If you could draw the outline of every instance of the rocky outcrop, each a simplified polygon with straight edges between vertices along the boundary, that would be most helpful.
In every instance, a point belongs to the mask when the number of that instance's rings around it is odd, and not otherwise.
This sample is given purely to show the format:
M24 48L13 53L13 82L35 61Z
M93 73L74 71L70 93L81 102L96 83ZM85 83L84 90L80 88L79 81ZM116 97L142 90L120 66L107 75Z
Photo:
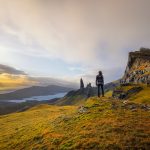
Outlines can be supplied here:
M125 73L121 81L122 84L129 83L141 83L150 84L150 49L142 48L138 51L132 52L129 53L127 68L126 66L126 68Z
M114 90L112 96L113 97L116 99L126 99L135 94L141 91L142 89L143 88L138 85L141 84L148 84L146 85L150 86L150 49L142 48L139 51L131 52L129 54L127 66L125 71L124 75L120 81L121 85ZM132 88L129 88L130 87Z
M138 86L134 86L136 87L133 87L127 90L124 90L124 89L120 87L120 88L113 91L113 93L112 97L116 99L126 99L133 95L134 94L135 94L141 91L142 89L142 87Z

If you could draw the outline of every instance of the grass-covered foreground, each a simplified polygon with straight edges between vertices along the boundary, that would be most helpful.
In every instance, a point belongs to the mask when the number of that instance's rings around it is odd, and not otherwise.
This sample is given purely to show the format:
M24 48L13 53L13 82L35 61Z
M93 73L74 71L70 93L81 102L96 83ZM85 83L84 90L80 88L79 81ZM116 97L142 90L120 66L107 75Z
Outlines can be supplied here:
M85 102L84 107L74 106L57 106L41 105L24 112L1 116L0 119L0 150L28 150L32 149L36 150L67 149L76 149L78 150L83 149L96 150L103 149L110 150L125 149L129 150L136 149L143 149L150 150L150 110L145 105L150 105L149 87L145 87L142 91L128 100L114 100L111 98L107 98L107 97L99 99L97 97L93 97L89 99ZM141 101L137 95L141 96Z

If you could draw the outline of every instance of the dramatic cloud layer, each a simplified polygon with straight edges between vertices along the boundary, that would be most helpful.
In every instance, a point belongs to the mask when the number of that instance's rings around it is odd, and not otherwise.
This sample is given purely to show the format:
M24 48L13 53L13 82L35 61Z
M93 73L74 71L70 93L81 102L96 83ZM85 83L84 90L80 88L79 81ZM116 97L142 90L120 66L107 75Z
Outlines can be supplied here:
M18 75L2 74L0 74L0 93L3 92L5 92L18 89L20 88L24 88L24 87L33 85L36 83L27 79L29 78L25 77L27 76Z
M9 66L0 64L0 74L7 73L8 74L21 75L26 75L24 71L21 71Z
M40 86L55 85L59 85L67 87L72 87L77 88L77 85L71 82L66 82L68 81L53 78L39 77L32 77L27 75L24 71L18 70L12 67L5 65L0 64L0 93L7 92L9 91L18 89L30 86L36 85Z
M103 70L106 78L106 82L119 78L122 74L126 64L128 52L132 50L138 49L141 47L150 47L150 32L149 28L150 24L150 0L71 0L0 0L0 62L3 63L11 64L24 70L30 74L38 74L56 76L62 78L71 79L75 80L84 75L88 81L94 80L96 74L99 69ZM47 61L43 60L44 58L49 60L51 64L54 64L49 72L43 69ZM41 69L37 68L41 65ZM61 61L58 65L58 60ZM63 71L60 69L64 67Z
M1 64L0 65L0 93L3 92L5 92L18 89L18 88L22 88L28 86L34 85L38 83L37 82L30 80L29 79L29 78L25 72L20 70L18 70L10 66L5 65Z

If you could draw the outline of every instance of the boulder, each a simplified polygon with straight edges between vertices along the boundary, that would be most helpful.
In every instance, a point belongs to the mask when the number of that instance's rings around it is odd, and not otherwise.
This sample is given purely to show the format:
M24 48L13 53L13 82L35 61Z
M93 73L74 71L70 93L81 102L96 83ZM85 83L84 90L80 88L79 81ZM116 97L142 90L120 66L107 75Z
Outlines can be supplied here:
M80 113L84 113L88 112L88 111L87 107L81 106L78 108L78 112Z

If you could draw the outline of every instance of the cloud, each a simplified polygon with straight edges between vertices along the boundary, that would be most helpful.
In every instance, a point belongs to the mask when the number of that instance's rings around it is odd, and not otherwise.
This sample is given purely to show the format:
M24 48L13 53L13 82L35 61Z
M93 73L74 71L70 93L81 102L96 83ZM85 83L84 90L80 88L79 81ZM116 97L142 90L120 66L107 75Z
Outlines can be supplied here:
M0 74L7 73L7 74L20 75L26 75L26 73L24 71L18 70L12 67L6 65L0 64Z
M36 84L36 83L28 79L28 77L24 75L16 75L4 73L2 74L0 74L0 93L2 92L6 92L10 91L15 90L26 87Z
M109 76L106 77L106 80L118 78L118 73L115 75L113 70L123 70L119 68L125 68L127 60L127 55L129 51L135 50L141 47L150 47L150 32L149 28L150 24L150 8L149 10L150 0L108 0L55 0L14 0L0 0L1 3L0 8L0 34L1 46L7 47L7 51L37 57L46 57L50 59L60 59L71 65L76 66L73 64L80 64L83 69L81 69L83 74L89 70L92 71L101 69L104 70L109 70ZM2 54L6 49L0 49ZM70 67L73 71L76 67Z
M0 64L0 93L9 91L18 89L34 85L38 84L37 83L37 81L33 81L29 79L28 75L23 71L17 69L13 67L6 65Z
M80 86L78 84L72 81L69 81L61 79L54 78L48 77L30 77L28 78L32 81L34 81L38 84L37 85L43 86L54 85L64 86L65 87L77 88Z

